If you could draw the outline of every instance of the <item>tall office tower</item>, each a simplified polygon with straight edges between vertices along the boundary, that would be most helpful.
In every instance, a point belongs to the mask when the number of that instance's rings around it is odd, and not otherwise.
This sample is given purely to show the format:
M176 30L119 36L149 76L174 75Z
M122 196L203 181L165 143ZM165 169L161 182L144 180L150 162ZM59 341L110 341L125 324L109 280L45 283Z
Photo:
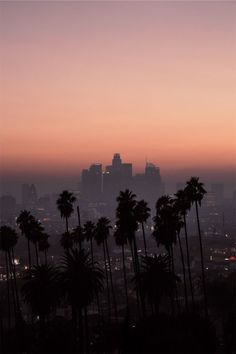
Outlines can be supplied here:
M16 208L16 201L14 197L10 195L5 195L0 197L0 220L1 224L7 224L14 225L15 216Z
M28 185L30 184L23 184L22 187L22 201L23 207L25 207L32 208L36 206L37 200L37 193L36 188L34 184Z
M96 201L100 200L101 196L102 188L102 165L100 164L93 164L88 168L90 169L85 169L82 171L81 180L81 187L82 195L87 199L90 201Z
M164 187L161 178L160 172L160 168L156 166L152 163L146 163L145 169L145 173L143 174L137 174L134 178L134 189L135 193L139 199L143 199L148 202L151 208L153 209L157 200L164 192Z
M112 164L107 166L103 175L103 194L106 200L111 202L115 202L118 195L121 190L130 189L132 186L132 163L122 163L122 161L119 153L115 153L112 160Z

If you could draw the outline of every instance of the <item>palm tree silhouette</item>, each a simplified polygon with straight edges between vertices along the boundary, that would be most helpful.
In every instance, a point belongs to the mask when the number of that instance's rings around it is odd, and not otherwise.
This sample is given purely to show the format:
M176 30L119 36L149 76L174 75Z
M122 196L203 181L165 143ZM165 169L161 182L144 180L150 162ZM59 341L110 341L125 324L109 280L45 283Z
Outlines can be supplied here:
M153 257L146 256L142 258L142 262L140 276L140 282L143 289L144 296L148 299L155 311L155 315L158 316L159 314L159 308L161 300L164 294L170 295L173 286L173 282L179 281L179 277L169 271L169 265L168 255L163 256L161 255L156 255ZM137 279L135 283L137 284Z
M31 273L26 274L24 283L21 290L24 301L30 306L33 316L39 316L40 327L43 332L44 330L46 318L51 312L54 309L59 305L61 294L59 283L59 274L57 270L50 265L43 264L32 267Z
M85 237L82 229L81 226L77 226L76 228L72 229L71 235L73 242L75 245L79 245L79 250L83 249L82 248L83 242L85 239Z
M173 244L176 244L177 238L177 234L179 227L180 219L178 215L176 214L175 209L173 204L174 200L168 195L164 195L157 200L156 207L156 215L154 218L154 228L153 235L157 242L157 246L164 245L166 249L169 256L168 258L169 262L169 271L174 275L174 263L173 248ZM171 302L172 312L172 316L174 316L175 312L173 288L172 291ZM175 289L176 292L176 286Z
M92 221L88 221L84 224L83 229L83 233L86 240L86 241L90 243L90 250L92 262L94 262L93 242L95 235L95 225Z
M0 250L5 253L5 262L7 278L7 283L8 311L8 315L9 327L10 325L10 319L11 315L10 304L10 279L11 281L12 296L15 315L15 319L16 319L20 312L20 307L17 287L16 280L16 274L14 264L14 262L12 258L12 251L15 246L17 243L18 237L16 231L10 227L5 225L0 227ZM13 274L13 280L11 275L9 274ZM13 282L14 279L14 284Z
M43 252L44 254L44 260L46 266L48 263L47 257L48 249L50 248L50 244L48 240L49 239L49 235L45 233L42 233L40 238L38 242L38 248L39 252Z
M136 195L131 192L130 190L126 189L125 191L121 191L117 199L118 205L116 211L116 224L119 235L123 244L124 240L128 240L131 251L134 271L137 279L139 279L139 274L140 272L138 255L137 248L136 238L135 234L138 228L138 223L135 212L135 208L137 203L135 199ZM139 316L140 314L140 310L139 295L140 297L143 316L145 316L145 307L141 286L136 288L137 297L137 301Z
M35 248L36 264L39 265L38 245L38 243L43 235L44 229L41 223L33 217L32 217L30 221L29 234L29 238L32 243L33 243Z
M199 181L199 177L191 177L189 181L186 182L186 185L185 190L189 199L191 203L191 204L195 204L196 214L197 220L198 232L200 248L201 264L202 280L203 286L204 300L204 304L205 316L208 317L208 309L207 300L206 285L205 276L204 259L203 254L202 239L200 226L199 215L198 206L201 206L201 202L204 196L207 192L204 188L204 184L203 183Z
M83 350L83 327L82 309L86 313L87 308L96 297L96 293L101 291L103 288L103 277L104 279L103 271L98 267L96 263L93 264L87 253L83 250L73 249L65 253L62 264L62 276L61 280L63 285L64 293L69 304L72 310L72 316L75 350L77 346L77 318L79 318L79 338L81 350ZM87 316L85 316L86 321Z
M66 224L66 230L67 234L69 232L68 221L69 217L70 217L74 210L73 208L73 204L76 200L76 198L73 193L70 192L66 190L64 190L59 196L58 200L57 201L57 207L60 212L61 216L61 218L65 218Z
M189 199L185 190L178 190L176 194L175 195L175 206L180 215L183 217L184 226L185 238L186 249L187 259L187 264L190 290L191 295L193 310L195 306L194 297L194 293L192 279L190 264L190 258L188 241L187 226L186 219L187 211L190 209L191 205ZM185 271L184 260L181 242L180 235L178 232L178 238L180 247L182 263L183 267L183 273L185 279ZM185 292L187 295L186 283L185 285Z
M115 229L114 235L115 241L117 246L121 246L122 250L122 252L123 274L125 290L126 302L126 306L127 316L129 316L129 306L128 289L127 276L125 260L124 246L127 244L127 238L124 237L124 234L122 234L120 229L118 228Z
M141 223L142 229L143 239L145 252L145 256L147 256L147 250L145 233L144 224L150 216L150 209L148 206L147 202L143 201L145 200L141 200L137 202L135 207L134 210L135 215L138 222Z
M105 217L100 217L102 218L99 218L96 225L95 234L95 239L97 243L98 246L102 244L105 268L106 275L107 289L108 300L108 304L109 306L110 296L109 286L108 273L109 273L111 287L112 299L113 297L114 310L116 319L118 318L117 309L116 299L115 294L113 282L112 272L110 258L108 244L107 240L110 234L110 229L112 228L110 224L110 220L109 219ZM108 268L107 265L106 258L108 262Z
M68 250L73 248L73 239L72 235L70 231L63 233L60 240L60 244L63 248L65 251L69 251Z
M31 223L34 218L33 217L29 211L26 210L22 210L16 221L21 231L22 235L24 235L25 236L27 240L28 252L28 265L30 271L31 269L32 264L31 259L31 249L30 245L31 229Z

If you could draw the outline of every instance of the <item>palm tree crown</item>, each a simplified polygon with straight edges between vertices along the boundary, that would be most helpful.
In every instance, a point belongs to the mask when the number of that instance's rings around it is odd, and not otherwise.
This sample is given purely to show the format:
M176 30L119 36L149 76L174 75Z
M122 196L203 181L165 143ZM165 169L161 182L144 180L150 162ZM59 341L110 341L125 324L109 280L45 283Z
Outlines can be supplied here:
M70 192L66 190L64 190L59 196L59 197L57 201L57 206L62 218L69 218L73 212L74 211L73 207L73 203L76 201L76 197Z
M204 184L203 183L199 181L199 177L191 177L189 181L186 182L186 186L185 191L192 205L195 202L200 205L201 205L201 202L204 196L207 192L204 188Z
M8 252L16 245L18 238L16 231L12 228L4 225L0 227L0 250L4 252Z

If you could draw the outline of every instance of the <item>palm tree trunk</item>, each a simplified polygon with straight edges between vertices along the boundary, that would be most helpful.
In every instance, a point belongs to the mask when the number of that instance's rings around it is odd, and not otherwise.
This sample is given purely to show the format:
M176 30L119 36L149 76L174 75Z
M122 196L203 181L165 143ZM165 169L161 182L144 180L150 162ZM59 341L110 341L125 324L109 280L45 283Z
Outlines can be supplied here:
M136 265L137 273L137 277L139 290L141 306L143 315L143 317L146 317L146 310L145 305L143 291L140 282L140 271L138 255L137 248L136 239L134 234L133 242L134 240L134 254Z
M75 307L73 306L71 307L72 313L72 323L73 339L73 349L75 353L77 350L77 312Z
M204 260L203 253L202 240L200 226L199 215L198 210L198 206L197 202L195 202L196 212L197 218L198 232L200 247L201 262L202 280L203 285L204 301L204 305L205 317L208 318L208 306L207 301L206 286L205 275Z
M184 286L185 302L186 311L188 311L188 300L187 289L186 278L185 265L183 252L182 245L180 237L180 232L177 233L178 239L178 240L180 251L181 259L183 274Z
M44 253L45 263L46 267L48 263L47 258L47 251L45 248Z
M143 239L144 243L145 255L147 258L147 249L146 240L145 233L144 224L145 223L141 222L142 228Z
M108 316L110 320L111 317L111 311L110 294L109 285L108 274L106 260L105 244L103 240L103 250L104 262L106 278L107 292L108 308Z
M78 205L77 207L78 222L79 232L79 250L82 250L82 246L81 235L81 225L80 210Z
M89 334L89 330L88 317L88 313L87 308L85 305L84 312L85 328L85 345L86 353L89 353L89 345L90 341L89 336L90 338Z
M13 267L13 274L14 280L15 290L16 298L17 312L20 317L21 317L20 305L19 296L17 284L16 275L16 269L14 261L15 257L14 256L14 251L12 247L12 251Z
M27 241L28 251L28 263L30 275L31 275L31 264L32 266L31 259L31 254L30 245L30 241L28 237Z
M65 217L66 225L66 231L68 235L69 232L68 219L68 217Z
M90 238L90 250L91 254L92 264L94 267L94 260L93 245L92 238Z
M173 245L172 243L170 247L171 251L171 255L172 263L171 261L172 267L173 282L174 286L174 294L177 306L177 309L180 310L179 300L178 293L177 285L175 279L175 271L174 256Z
M37 242L35 242L35 249L36 261L37 267L39 264L39 259L38 255Z
M12 277L13 273L13 268L11 255L10 250L7 252L8 258L9 269L10 277L10 281L12 296L14 312L15 319L15 323L16 323L17 317L17 309L16 298L14 282L14 278Z
M11 314L10 297L10 293L9 276L9 272L8 263L7 252L5 252L5 261L6 269L7 285L7 297L8 313L8 329L10 329L11 325Z
M107 239L105 239L105 244L107 255L108 262L109 268L109 273L111 286L111 290L113 299L114 309L116 320L118 320L117 306L115 294L113 280L111 266L109 251L108 246Z
M186 216L184 213L184 221L185 239L186 244L187 262L188 272L190 288L192 303L193 311L195 308L194 290L193 287L192 278L190 264L190 258L189 249L188 240L187 227L186 220Z
M83 353L84 351L84 333L83 320L82 309L80 308L78 309L79 329L79 344L80 350L79 352Z
M124 283L125 287L126 303L127 312L129 313L129 305L128 294L127 277L126 271L125 258L124 250L124 246L122 243L122 253L123 269Z
M173 286L173 282L171 279L171 290L170 288L171 292L170 294L171 306L171 314L173 318L175 317L175 313L174 298ZM171 254L170 247L167 248L168 256L168 262L169 274L172 275L173 275L172 272L172 267Z

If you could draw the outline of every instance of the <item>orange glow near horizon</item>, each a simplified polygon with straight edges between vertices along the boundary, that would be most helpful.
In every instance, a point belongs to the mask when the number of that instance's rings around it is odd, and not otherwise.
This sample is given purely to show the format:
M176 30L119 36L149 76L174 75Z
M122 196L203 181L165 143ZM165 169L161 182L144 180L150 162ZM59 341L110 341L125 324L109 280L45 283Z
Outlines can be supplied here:
M146 159L165 169L199 167L216 168L235 168L236 146L235 115L236 31L235 4L231 2L181 2L119 3L94 2L90 3L78 2L63 3L3 2L0 6L2 11L1 32L1 82L1 166L6 172L25 171L76 171L94 162L109 163L114 152L120 152L124 161L132 161L137 169L141 169Z

